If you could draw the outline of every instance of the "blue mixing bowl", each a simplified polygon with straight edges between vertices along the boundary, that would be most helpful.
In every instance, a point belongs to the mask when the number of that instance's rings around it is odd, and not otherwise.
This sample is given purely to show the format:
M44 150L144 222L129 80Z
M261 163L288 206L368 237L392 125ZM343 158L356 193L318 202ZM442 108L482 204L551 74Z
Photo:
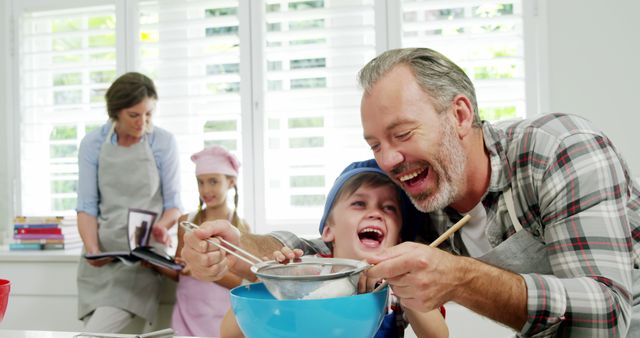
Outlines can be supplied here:
M374 336L377 331L386 312L388 295L388 287L376 292L345 297L307 300L277 300L268 292L263 283L256 283L237 287L231 290L231 306L241 329L247 338L268 338L331 337L370 338Z

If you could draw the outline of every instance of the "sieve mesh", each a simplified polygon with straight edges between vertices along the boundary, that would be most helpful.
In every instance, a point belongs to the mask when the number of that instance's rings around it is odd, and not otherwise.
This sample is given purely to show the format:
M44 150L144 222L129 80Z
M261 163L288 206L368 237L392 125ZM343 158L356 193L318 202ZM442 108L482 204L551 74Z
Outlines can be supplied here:
M305 256L300 261L287 264L280 264L274 261L270 261L259 263L253 266L252 270L263 282L272 295L278 299L310 299L329 298L354 295L357 291L357 284L361 272L370 265L365 262L348 259L324 258Z

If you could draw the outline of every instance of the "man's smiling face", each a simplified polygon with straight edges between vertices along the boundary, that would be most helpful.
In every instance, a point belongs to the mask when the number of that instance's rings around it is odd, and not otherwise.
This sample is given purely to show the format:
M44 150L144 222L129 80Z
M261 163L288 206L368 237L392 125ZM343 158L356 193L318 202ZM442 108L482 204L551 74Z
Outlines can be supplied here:
M447 109L441 112L437 111L429 94L422 90L409 67L405 65L398 65L378 80L376 84L368 92L363 95L361 107L361 116L365 139L371 148L378 164L391 178L405 190L419 210L427 212L441 209L452 203L458 196L464 183L466 159L463 147L454 126L454 119Z

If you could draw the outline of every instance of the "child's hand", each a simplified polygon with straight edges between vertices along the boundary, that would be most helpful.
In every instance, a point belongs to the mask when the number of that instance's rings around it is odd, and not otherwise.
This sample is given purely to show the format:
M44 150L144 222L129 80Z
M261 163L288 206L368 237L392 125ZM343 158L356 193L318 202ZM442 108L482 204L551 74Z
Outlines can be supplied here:
M288 264L289 262L293 262L298 261L301 256L305 253L299 249L291 249L285 246L280 250L274 251L273 256L275 261L282 264Z

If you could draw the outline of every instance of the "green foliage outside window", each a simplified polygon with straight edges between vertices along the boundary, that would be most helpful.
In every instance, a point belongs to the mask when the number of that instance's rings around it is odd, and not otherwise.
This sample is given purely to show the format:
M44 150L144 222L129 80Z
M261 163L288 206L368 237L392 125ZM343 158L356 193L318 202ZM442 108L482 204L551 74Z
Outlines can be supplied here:
M51 181L51 192L54 193L76 193L77 191L77 181L75 180L55 180Z
M490 18L509 15L513 15L514 13L513 8L513 4L483 4L485 5L476 6L472 9L473 17Z
M82 22L80 18L75 18L73 19L54 19L51 24L52 32L55 33L69 32L74 31L78 31L82 29Z
M91 61L114 61L116 60L116 56L115 52L110 51L112 52L106 52L90 53L89 57Z
M325 21L322 17L321 19L303 20L299 21L295 21L289 22L289 30L292 31L309 29L324 28L325 26Z
M324 117L306 117L302 118L292 118L288 119L288 128L320 128L324 126Z
M94 71L90 72L89 76L91 81L91 83L108 84L112 83L115 79L116 75L116 71L114 70L104 70L100 71Z
M76 207L77 203L77 199L74 197L69 197L67 198L53 198L52 201L52 210L55 211L63 211L72 210Z
M293 40L289 41L289 45L291 46L304 45L313 45L324 44L326 43L326 39L322 38L317 38L319 39L309 39Z
M479 114L482 120L495 121L503 119L512 118L516 117L516 106L509 106L507 107L497 107L483 108L479 108Z
M88 28L91 29L100 29L111 30L116 28L116 20L115 16L111 15L106 15L108 16L102 16L90 17L88 20Z
M106 88L101 88L103 89L91 89L90 94L90 102L93 103L99 103L104 102L104 98L107 90Z
M214 36L226 35L237 34L239 30L238 26L225 26L221 27L209 27L205 29L205 36L209 37Z
M74 126L58 126L54 127L50 135L50 140L73 140L77 139L77 128Z
M288 8L291 10L303 10L319 8L324 8L324 0L314 0L310 1L306 1L292 2L288 4Z
M317 88L326 88L326 78L310 78L306 79L292 79L290 83L290 88L293 89Z
M240 83L238 82L230 82L228 83L215 83L209 84L208 83L207 88L212 94L233 93L239 93L240 89Z
M82 48L82 41L81 37L60 37L52 39L52 51L68 51Z
M325 195L294 195L290 196L291 206L300 206L304 207L313 206L322 206L325 201Z
M326 58L312 58L310 59L302 59L290 60L290 69L296 69L317 68L325 68L326 66Z
M207 121L204 126L204 133L213 132L237 131L237 120L217 120L215 121Z
M107 34L93 35L89 36L89 42L88 44L90 48L104 47L115 46L116 40L116 38L115 33L111 33Z
M65 73L55 74L53 77L53 86L81 85L82 81L82 74L78 72L73 72L75 73Z
M482 66L474 67L474 78L477 80L500 79L507 79L514 78L516 67L515 65L509 65L505 67L489 66Z
M205 9L205 17L216 17L225 16L236 15L237 13L237 8L235 7L230 7L228 8L221 8L209 9Z
M309 187L325 187L325 177L321 175L302 175L300 176L294 176L290 177L290 187L294 188Z
M63 55L56 55L52 57L52 60L53 64L61 64L78 63L82 61L82 55L78 54L67 54Z
M50 144L50 158L77 158L77 145L59 144Z
M228 74L238 74L240 69L240 67L239 63L230 63L226 64L211 64L206 66L206 71L207 75Z
M56 105L77 104L81 104L82 94L82 90L69 90L67 91L58 91L54 92L54 104Z
M282 31L282 24L278 22L279 23L267 23L266 26L267 32L277 32Z
M214 145L218 145L223 147L231 151L236 151L237 149L237 141L235 140L206 140L204 143L204 147L208 147Z

